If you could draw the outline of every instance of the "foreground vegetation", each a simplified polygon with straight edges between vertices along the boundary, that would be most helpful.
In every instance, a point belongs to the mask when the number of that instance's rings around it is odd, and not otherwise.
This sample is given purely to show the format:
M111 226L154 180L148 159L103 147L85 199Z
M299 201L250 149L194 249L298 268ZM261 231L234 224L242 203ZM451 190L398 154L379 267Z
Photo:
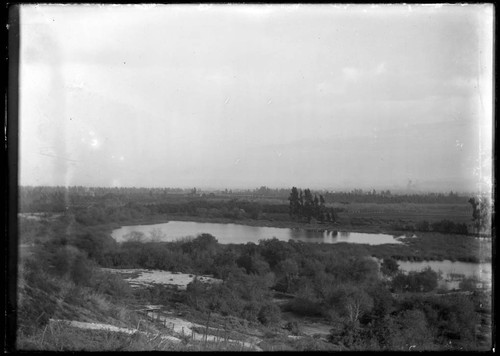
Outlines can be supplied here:
M148 350L176 351L195 350L246 350L248 346L225 342L190 339L145 316L141 311L145 305L158 305L168 312L203 326L195 331L203 335L218 335L221 329L234 340L250 340L262 350L276 351L291 350L488 350L491 346L491 292L478 289L474 280L466 278L461 284L461 291L447 293L437 289L438 275L431 270L402 273L396 261L447 260L469 262L491 262L491 251L471 235L485 219L482 200L470 200L457 194L397 195L387 191L338 193L295 190L273 190L263 187L253 191L203 193L195 189L187 191L169 189L21 187L21 196L18 322L17 348L27 350L120 350L125 351ZM406 234L403 244L369 245L340 243L332 245L268 240L242 245L219 245L216 237L206 234L176 242L146 241L141 234L131 234L129 241L119 244L110 237L111 231L122 225L166 222L170 220L188 220L268 226L392 233L399 236ZM206 285L196 278L183 290L156 284L133 289L119 275L106 272L103 268L137 268L179 272L197 275L211 275L223 282ZM71 327L60 320L94 323L135 331L133 335L105 330L88 330ZM326 326L326 333L313 333L306 326L309 319ZM373 256L382 261L380 269Z
M34 245L22 248L20 279L18 347L23 349L78 350L179 350L215 348L226 350L236 346L226 345L210 346L188 342L178 344L153 342L145 335L125 338L108 332L58 328L49 321L55 319L106 323L120 327L136 328L142 317L134 311L135 306L156 303L193 320L212 325L227 323L228 318L236 321L233 329L245 333L256 333L261 336L260 348L271 350L476 350L489 348L488 322L490 294L468 286L472 293L435 294L438 275L430 270L403 275L394 260L404 256L425 256L425 249L418 253L416 249L430 244L428 254L441 250L431 241L442 241L441 251L446 258L451 253L467 258L472 255L469 244L477 241L469 237L428 233L427 239L412 239L410 244L377 246L345 244L328 245L264 240L258 244L222 245L211 235L201 235L195 239L172 242L141 242L140 236L118 245L109 235L109 225L84 225L79 217L68 213L54 219L21 220L21 238L29 236ZM209 274L224 281L219 284L208 285L194 280L184 292L158 285L134 291L119 277L102 272L100 267L117 268L142 268L176 271L201 275ZM303 334L300 322L287 321L284 315L290 312L302 318L315 318L331 326L329 337L317 339ZM150 322L143 322L141 328L152 333L169 332ZM378 274L378 266L371 256L383 257L382 274ZM278 304L273 298L280 295L286 296L286 302Z

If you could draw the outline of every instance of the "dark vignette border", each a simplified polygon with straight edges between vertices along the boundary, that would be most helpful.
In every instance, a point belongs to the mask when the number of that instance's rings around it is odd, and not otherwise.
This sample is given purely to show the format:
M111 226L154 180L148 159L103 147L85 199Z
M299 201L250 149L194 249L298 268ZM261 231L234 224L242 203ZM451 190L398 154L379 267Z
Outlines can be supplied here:
M4 51L4 60L7 64L5 69L7 81L5 102L6 106L6 117L4 126L7 136L5 140L6 151L4 155L7 159L4 172L6 173L5 185L3 190L7 199L4 200L4 217L6 222L4 244L5 267L4 274L6 290L4 298L5 313L4 332L4 352L10 352L15 351L17 318L17 282L18 236L17 216L18 206L18 162L19 92L19 78L20 20L20 4L5 4L6 11L5 19L8 25L3 28L6 45Z

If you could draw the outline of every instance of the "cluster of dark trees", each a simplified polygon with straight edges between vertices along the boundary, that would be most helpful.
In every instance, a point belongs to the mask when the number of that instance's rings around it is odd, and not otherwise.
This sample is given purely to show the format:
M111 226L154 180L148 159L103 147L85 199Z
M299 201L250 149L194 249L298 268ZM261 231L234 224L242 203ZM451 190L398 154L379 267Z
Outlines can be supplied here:
M325 198L320 194L319 196L311 193L310 189L301 190L293 186L289 198L289 215L294 219L301 219L310 222L313 218L320 222L333 222L336 220L333 208L329 208L325 206Z

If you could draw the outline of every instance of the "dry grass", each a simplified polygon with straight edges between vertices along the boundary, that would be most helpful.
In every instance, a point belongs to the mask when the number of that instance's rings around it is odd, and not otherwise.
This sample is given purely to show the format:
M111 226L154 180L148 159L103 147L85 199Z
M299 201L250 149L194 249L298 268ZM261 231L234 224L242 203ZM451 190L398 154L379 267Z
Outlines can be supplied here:
M69 327L63 323L51 323L46 325L43 329L39 329L36 333L28 336L22 334L18 335L18 340L17 349L27 351L38 351L42 350L47 351L172 351L175 349L174 344L159 338L149 338L145 335L137 333L131 335L124 333L105 330L89 330L72 327Z
M18 335L17 345L17 349L21 351L255 351L254 348L240 343L230 342L222 340L218 342L208 342L201 340L187 340L183 343L175 342L158 333L154 334L142 332L119 332L118 330L94 329L86 329L72 326L66 323L56 322L52 322L41 328L35 333L28 335L22 333Z

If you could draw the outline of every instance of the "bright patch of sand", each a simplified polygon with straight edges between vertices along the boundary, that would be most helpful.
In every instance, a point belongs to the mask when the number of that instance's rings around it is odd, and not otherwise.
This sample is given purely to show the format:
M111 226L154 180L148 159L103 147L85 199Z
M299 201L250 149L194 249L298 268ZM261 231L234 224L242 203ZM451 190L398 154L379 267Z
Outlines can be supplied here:
M122 275L131 274L134 276L132 277L124 279L132 285L130 286L136 287L145 286L153 284L176 285L178 289L183 290L187 289L187 285L193 281L195 277L200 281L206 283L220 283L222 280L206 276L196 276L193 274L189 274L176 272L156 270L138 269L115 269L103 268L103 270L108 272L122 274Z

